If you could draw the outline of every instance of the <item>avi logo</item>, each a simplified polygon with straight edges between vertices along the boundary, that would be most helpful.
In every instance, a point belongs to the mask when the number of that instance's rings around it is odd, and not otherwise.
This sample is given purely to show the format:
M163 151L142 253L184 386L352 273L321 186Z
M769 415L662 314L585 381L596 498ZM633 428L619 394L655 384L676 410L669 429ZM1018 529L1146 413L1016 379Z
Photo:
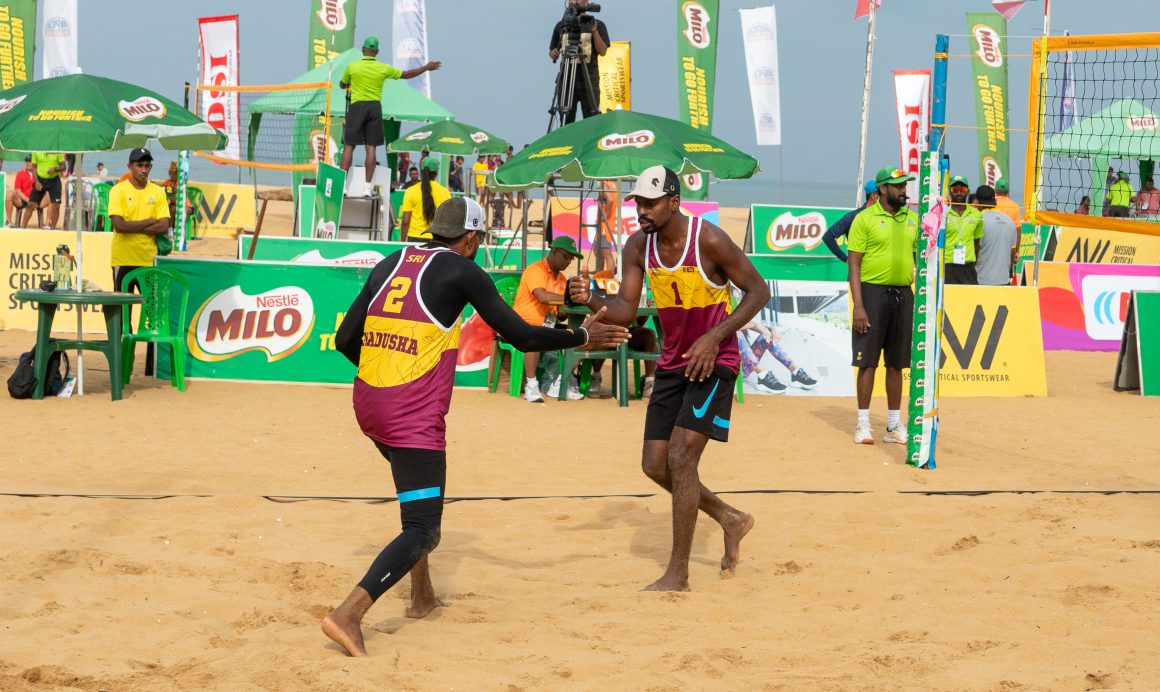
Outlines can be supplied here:
M215 206L211 209L207 198L203 197L200 211L199 212L200 219L211 225L226 225L238 198L238 194L222 194L217 197Z
M123 117L129 121L138 122L147 118L164 118L167 111L163 103L157 99L149 96L143 96L133 101L118 101L118 110Z
M825 217L821 212L810 212L799 216L789 212L784 212L776 218L770 226L767 233L769 247L779 251L786 250L800 245L804 250L811 250L817 247L828 227Z
M194 357L206 362L221 361L252 351L264 352L269 363L289 356L308 340L314 320L313 299L304 289L294 286L279 287L255 296L247 295L240 286L233 286L213 295L201 305L193 316L187 338L187 343Z
M622 148L633 147L641 149L651 146L655 141L655 134L650 130L639 130L630 134L611 133L601 138L598 142L598 149L606 151L613 150Z
M712 19L701 3L690 0L683 4L682 9L685 22L684 36L693 47L699 49L709 48L711 37L708 26Z
M1100 241L1087 238L1077 238L1065 261L1067 262L1094 263L1101 263L1112 245L1111 240Z
M1001 37L989 26L982 24L977 24L972 27L972 33L978 45L976 55L987 67L994 68L1003 67L1003 55L1001 45Z
M969 370L976 353L986 325L986 317L982 306L977 304L965 340L960 340L949 318L945 316L943 325L946 344L954 355L961 370ZM998 305L985 344L979 359L979 367L984 370L991 369L1003 333L1009 310L1006 305ZM945 366L947 352L943 351L940 367Z
M317 15L324 29L328 31L341 31L345 29L347 25L347 18L344 7L348 0L321 0L320 7Z

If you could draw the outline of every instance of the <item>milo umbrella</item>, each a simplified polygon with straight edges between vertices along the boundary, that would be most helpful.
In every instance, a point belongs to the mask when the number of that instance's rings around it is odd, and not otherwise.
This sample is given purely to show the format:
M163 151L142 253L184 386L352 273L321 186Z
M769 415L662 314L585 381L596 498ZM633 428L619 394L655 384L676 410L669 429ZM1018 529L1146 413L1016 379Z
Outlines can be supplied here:
M460 122L448 120L434 123L421 127L388 144L388 150L392 152L420 152L425 149L433 153L454 155L489 154L497 154L504 153L508 146L508 142L480 128Z
M86 74L78 74L30 82L0 92L0 150L24 152L60 152L77 154L76 169L80 170L84 153L123 150L144 146L151 140L156 140L166 149L215 150L225 147L226 136L172 101L150 90L127 83ZM74 211L77 235L77 286L83 290L82 214L77 203L83 200L83 189L79 184L75 191ZM80 376L81 356L78 352L78 391L84 391ZM78 311L78 336L81 329L82 311Z

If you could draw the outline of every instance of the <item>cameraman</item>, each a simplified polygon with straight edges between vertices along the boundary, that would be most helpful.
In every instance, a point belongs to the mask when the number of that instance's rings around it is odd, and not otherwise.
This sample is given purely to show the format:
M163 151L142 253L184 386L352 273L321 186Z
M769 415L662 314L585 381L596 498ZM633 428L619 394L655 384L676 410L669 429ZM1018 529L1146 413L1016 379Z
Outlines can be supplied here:
M606 26L603 22L587 13L588 0L570 0L563 19L556 24L553 30L549 47L549 57L554 63L560 58L562 46L562 36L570 34L574 40L582 34L590 34L592 51L589 59L583 67L586 71L593 93L589 94L583 74L577 74L573 101L568 106L568 112L564 119L564 124L575 122L577 101L579 103L585 118L599 114L600 91L597 58L606 54L610 41ZM582 62L585 57L581 54Z

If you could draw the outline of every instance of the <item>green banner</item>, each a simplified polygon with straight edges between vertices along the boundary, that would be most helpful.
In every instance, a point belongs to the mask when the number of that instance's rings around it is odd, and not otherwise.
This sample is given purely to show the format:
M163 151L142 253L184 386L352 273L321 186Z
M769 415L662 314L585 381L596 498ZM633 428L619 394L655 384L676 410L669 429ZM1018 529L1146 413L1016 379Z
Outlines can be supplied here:
M712 132L712 124L717 44L717 26L719 22L719 0L686 0L678 4L677 35L678 65L678 87L680 120L706 132ZM682 198L696 200L708 199L708 179L703 174L682 176Z
M0 92L32 80L35 54L36 18L36 0L0 0ZM24 156L23 152L6 152L2 154L2 160L15 161L22 161Z
M967 13L967 23L973 72L977 128L980 184L994 185L997 178L1008 177L1010 160L1007 134L1008 120L1007 51L1005 46L1007 23L1003 16L994 12Z
M932 246L924 236L923 228L918 228L910 381L907 415L907 464L929 470L936 469L935 454L939 423L938 412L940 353L942 342L943 308L945 221L936 232L937 240ZM938 153L925 153L922 160L919 187L920 201L919 214L922 219L942 193Z
M1134 295L1134 317L1137 330L1138 365L1140 372L1141 394L1147 396L1160 396L1160 292L1144 292L1136 291Z
M754 252L790 256L814 256L834 258L822 241L822 237L831 225L839 220L851 210L842 208L770 205L751 205L751 217L752 247ZM838 244L845 244L845 239L841 238Z
M313 238L336 238L340 223L346 173L340 168L323 163L319 163L316 176L313 222Z
M313 69L339 54L354 47L355 23L357 0L310 0L310 18L309 45L307 69Z

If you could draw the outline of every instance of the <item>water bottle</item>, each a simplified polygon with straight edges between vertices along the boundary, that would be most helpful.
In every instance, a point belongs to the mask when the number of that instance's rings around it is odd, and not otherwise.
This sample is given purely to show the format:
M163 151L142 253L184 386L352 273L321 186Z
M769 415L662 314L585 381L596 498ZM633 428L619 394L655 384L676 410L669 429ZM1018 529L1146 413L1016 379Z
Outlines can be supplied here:
M69 253L69 247L66 245L59 245L56 249L56 253L53 258L53 275L57 290L72 290L72 282L71 275L73 259Z

